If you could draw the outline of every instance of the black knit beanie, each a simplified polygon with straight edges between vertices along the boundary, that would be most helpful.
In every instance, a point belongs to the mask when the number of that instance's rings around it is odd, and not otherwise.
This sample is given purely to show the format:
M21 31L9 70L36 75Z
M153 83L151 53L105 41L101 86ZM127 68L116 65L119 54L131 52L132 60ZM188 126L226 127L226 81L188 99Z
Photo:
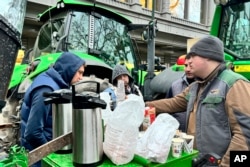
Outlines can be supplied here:
M212 36L207 36L202 38L198 41L190 48L190 52L188 53L186 58L187 58L193 54L203 57L207 58L220 62L224 62L224 47L223 43L219 38Z

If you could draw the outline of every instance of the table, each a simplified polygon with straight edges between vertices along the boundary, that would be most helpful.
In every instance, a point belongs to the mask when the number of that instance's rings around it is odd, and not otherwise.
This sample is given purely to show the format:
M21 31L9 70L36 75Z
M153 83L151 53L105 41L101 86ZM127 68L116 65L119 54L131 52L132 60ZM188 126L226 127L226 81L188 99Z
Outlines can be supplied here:
M193 150L193 152L189 154L188 154L184 152L180 158L173 158L170 152L167 160L166 163L161 164L159 163L154 163L149 161L144 158L137 155L135 155L133 160L129 163L124 165L119 165L119 167L143 167L147 166L154 167L166 167L164 166L178 167L183 166L188 167L192 167L192 159L198 156L198 152L197 150ZM72 153L66 154L61 154L53 153L42 159L42 167L74 167L72 161ZM105 156L104 155L104 160L102 164L97 167L113 167L118 166L114 164Z

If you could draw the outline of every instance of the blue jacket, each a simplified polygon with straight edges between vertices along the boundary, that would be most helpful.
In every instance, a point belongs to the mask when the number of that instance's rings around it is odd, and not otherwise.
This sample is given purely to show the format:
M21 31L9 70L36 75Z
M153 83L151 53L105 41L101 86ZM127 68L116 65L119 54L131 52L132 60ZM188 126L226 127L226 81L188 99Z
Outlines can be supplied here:
M43 97L43 92L52 92L59 89L66 89L70 87L70 83L78 69L86 62L79 57L69 52L64 52L58 59L55 63L53 67L51 67L46 71L42 73L36 77L31 85L28 89L25 94L23 103L21 109L21 145L30 151L34 149L39 146L44 144L52 139L52 105L45 105L44 102L45 97Z

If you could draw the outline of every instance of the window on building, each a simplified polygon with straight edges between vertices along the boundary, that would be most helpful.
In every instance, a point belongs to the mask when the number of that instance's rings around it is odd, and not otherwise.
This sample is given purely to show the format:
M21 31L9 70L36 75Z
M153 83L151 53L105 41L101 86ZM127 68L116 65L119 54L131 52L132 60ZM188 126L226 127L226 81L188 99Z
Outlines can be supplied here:
M122 2L127 2L128 4L129 0L119 0Z
M202 2L201 0L201 8L200 19L200 23L205 24L209 24L208 21L208 17L207 16L208 12L207 14L208 10L208 7L207 9L208 3L208 2L203 0Z
M139 1L142 6L142 8L146 8L150 10L152 10L153 6L153 1L154 1L155 5L155 10L157 11L161 11L161 7L162 1L165 1L163 0L139 0L141 1ZM133 2L133 0L119 0L122 2L129 3Z
M179 18L184 18L185 1L186 0L170 0L169 6L169 10L171 14L172 15Z
M189 0L188 7L188 16L187 20L194 21L192 22L200 23L201 21L201 0Z
M206 14L207 10L205 10L207 7L206 1L204 0L200 1L202 0L139 0L139 1L142 6L142 8L146 8L152 11L153 5L154 2L155 9L155 11L159 11L160 13L163 9L165 12L164 8L168 8L168 10L171 14L172 16L188 20L193 22L205 24L206 22ZM123 2L129 3L132 1L130 0L119 0Z
M140 0L140 2L143 8L147 8L151 10L152 10L152 1L154 0Z
M201 23L201 18L203 15L201 14L205 14L206 10L200 10L202 9L202 5L204 5L204 3L199 0L169 0L169 10L172 16L174 16L179 18L188 20L193 22L200 23ZM166 4L167 6L167 3Z
M155 4L155 10L157 11L161 11L160 7L162 6L160 5L162 1L163 0L140 0L140 4L141 4L143 8L148 8L146 9L152 10L153 6L153 1Z

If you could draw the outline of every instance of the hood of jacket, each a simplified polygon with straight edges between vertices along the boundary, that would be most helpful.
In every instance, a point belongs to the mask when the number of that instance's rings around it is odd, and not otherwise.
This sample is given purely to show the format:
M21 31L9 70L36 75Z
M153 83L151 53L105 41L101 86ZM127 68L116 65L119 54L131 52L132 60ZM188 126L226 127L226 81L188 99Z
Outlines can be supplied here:
M117 85L117 83L116 78L121 75L124 74L128 75L129 79L129 84L133 83L134 80L127 69L126 66L118 64L118 65L115 66L113 70L112 77L112 83L113 85Z
M64 52L57 60L54 65L53 67L55 71L57 71L67 85L70 85L70 83L78 69L83 65L85 65L85 61L78 56L72 53L68 52Z

